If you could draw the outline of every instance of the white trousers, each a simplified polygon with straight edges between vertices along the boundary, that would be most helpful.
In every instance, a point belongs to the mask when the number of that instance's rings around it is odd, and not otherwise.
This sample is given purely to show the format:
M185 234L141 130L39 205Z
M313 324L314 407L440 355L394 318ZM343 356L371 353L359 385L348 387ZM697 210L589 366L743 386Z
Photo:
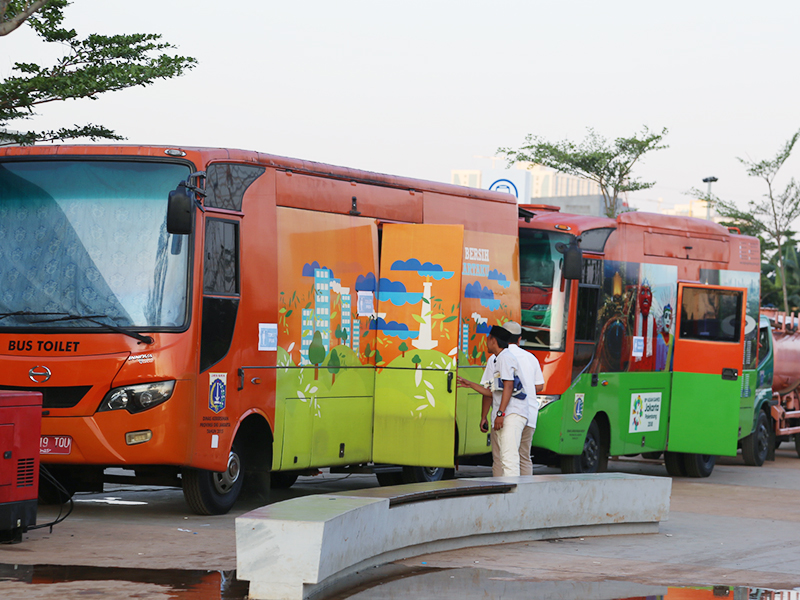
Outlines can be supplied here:
M531 458L532 437L533 437L536 428L526 425L523 430L519 447L520 467L520 474L524 476L533 474L533 466Z
M503 428L499 430L491 429L492 454L493 458L492 468L493 476L520 476L520 454L519 450L523 431L527 422L527 418L512 412L504 418Z

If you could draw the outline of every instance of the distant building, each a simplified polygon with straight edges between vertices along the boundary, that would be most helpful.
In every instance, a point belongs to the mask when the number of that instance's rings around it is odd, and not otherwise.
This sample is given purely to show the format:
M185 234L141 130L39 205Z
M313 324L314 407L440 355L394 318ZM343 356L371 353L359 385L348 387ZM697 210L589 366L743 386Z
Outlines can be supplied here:
M698 199L696 200L691 200L686 204L676 204L670 209L664 209L660 211L662 214L680 216L687 216L705 219L708 214L710 215L712 221L719 222L726 219L719 216L712 207L709 213L708 204L706 200Z
M509 193L515 196L520 204L547 204L560 207L564 213L605 216L604 200L597 183L581 177L560 173L547 167L525 163L517 163L512 169L462 170L452 170L450 182L459 185Z

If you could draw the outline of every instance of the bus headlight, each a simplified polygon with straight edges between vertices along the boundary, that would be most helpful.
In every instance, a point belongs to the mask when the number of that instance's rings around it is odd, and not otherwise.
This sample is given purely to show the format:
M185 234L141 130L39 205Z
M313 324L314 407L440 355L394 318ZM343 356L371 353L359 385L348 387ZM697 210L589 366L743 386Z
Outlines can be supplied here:
M539 410L552 403L561 399L561 395L537 395L537 399L539 402Z
M171 397L174 389L175 380L126 386L111 389L106 395L98 408L98 412L124 409L133 414L143 411L163 403Z

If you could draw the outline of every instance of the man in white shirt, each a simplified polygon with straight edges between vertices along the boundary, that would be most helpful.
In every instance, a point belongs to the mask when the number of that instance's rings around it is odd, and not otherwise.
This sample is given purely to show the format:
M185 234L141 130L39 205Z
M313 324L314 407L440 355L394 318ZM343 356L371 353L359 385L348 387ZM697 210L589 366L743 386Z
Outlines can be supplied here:
M517 360L521 368L519 376L527 396L528 404L528 420L522 434L519 449L521 475L533 475L531 455L532 438L536 427L539 405L537 395L544 389L544 378L538 359L531 353L519 347L518 343L522 332L520 325L513 321L507 321L503 326L511 335L509 342L508 350Z
M494 325L487 336L487 348L492 355L489 359L480 384L458 377L457 383L461 387L468 387L483 395L481 429L488 432L488 422L486 418L491 403L493 419L491 437L493 461L493 476L520 476L519 446L525 425L527 423L528 403L519 374L521 369L516 357L507 351L508 341L512 335L505 329Z

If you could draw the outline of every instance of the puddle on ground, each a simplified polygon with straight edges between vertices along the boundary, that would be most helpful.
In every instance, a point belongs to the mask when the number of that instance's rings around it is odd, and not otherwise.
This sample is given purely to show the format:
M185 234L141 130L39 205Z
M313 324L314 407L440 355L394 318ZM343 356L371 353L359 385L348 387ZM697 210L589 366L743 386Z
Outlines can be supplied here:
M172 570L107 567L40 565L18 565L0 564L0 588L3 581L20 582L36 585L81 582L115 581L139 584L152 584L164 587L163 592L169 596L183 600L246 600L249 586L248 582L236 580L234 571Z
M726 586L687 587L647 585L620 580L593 582L565 581L536 581L504 571L473 568L445 569L428 569L423 567L406 571L397 568L380 581L350 579L348 588L324 595L326 600L452 600L647 600L800 600L800 591Z
M318 600L459 600L481 599L487 600L681 600L800 600L800 591L726 586L682 587L647 585L624 581L580 582L576 581L531 581L504 571L471 568L447 569L386 565L380 569L381 579L375 580L375 571L368 570L355 575L342 584L314 598ZM86 594L95 595L103 592L93 587L95 582L114 582L160 586L160 591L168 597L184 600L247 600L249 583L237 580L233 571L170 570L129 568L45 565L40 566L0 564L0 590L5 582L36 585L39 592L37 598L53 597L45 591L49 584L86 584Z

